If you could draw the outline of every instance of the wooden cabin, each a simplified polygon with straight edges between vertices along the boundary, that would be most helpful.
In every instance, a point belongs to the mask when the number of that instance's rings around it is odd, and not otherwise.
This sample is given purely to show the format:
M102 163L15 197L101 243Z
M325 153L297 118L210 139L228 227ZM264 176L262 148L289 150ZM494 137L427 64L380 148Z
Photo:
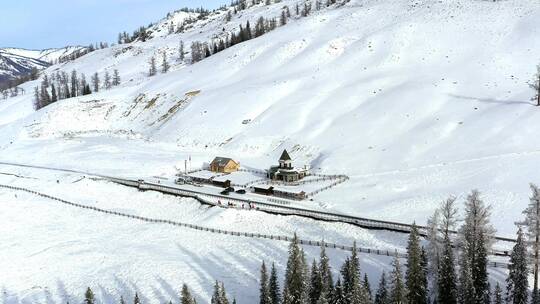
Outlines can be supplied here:
M238 171L240 167L240 163L230 158L220 157L216 157L210 164L210 171L220 173L230 173Z

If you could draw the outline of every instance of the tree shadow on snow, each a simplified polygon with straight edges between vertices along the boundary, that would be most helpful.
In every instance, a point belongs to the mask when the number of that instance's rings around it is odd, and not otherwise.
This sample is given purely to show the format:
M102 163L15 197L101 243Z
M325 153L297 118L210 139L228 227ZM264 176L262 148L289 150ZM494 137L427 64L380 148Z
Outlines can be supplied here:
M455 98L459 100L469 100L492 104L513 105L520 104L527 105L531 105L535 106L535 104L531 102L527 101L517 100L500 100L492 98L487 98L475 97L467 96L452 94L446 94L449 96Z

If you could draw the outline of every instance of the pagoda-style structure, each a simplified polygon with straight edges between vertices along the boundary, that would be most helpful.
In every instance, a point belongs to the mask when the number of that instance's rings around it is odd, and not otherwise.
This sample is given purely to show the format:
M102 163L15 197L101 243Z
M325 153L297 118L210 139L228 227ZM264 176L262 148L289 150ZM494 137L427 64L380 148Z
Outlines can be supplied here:
M303 178L308 175L308 169L297 169L293 167L292 160L286 149L284 150L279 160L279 166L272 166L267 172L267 177L271 179L286 182L294 182L299 180Z

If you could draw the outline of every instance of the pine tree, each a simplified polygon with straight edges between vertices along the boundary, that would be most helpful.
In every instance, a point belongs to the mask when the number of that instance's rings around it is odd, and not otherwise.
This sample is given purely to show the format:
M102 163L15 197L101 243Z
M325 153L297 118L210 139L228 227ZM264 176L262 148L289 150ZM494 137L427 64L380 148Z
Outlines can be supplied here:
M286 271L283 294L283 304L304 304L307 300L307 288L306 284L307 280L307 270L304 252L300 247L297 235L295 234L289 248L289 254Z
M538 276L540 253L540 189L536 185L532 184L530 186L532 193L528 207L523 212L525 219L523 224L526 228L526 233L528 246L532 254L531 264L534 277L532 294L533 300L538 300Z
M318 301L321 295L322 285L322 278L316 261L314 260L312 264L310 281L309 290L309 303L313 304L317 304Z
M367 292L363 287L360 277L360 267L357 249L355 241L353 245L351 257L346 259L341 269L341 273L343 278L343 283L344 293L348 303L367 303L369 299Z
M388 304L389 302L389 297L388 288L386 280L386 275L384 271L383 270L379 284L379 286L375 296L374 304Z
M221 281L220 287L219 298L220 300L219 304L227 304L229 303L226 295L226 292L223 281L222 283Z
M517 239L512 251L510 258L510 263L508 267L509 273L506 280L507 284L507 302L514 304L526 304L528 300L528 277L527 256L527 252L522 230L519 227L517 234Z
M333 288L333 282L332 273L328 257L326 253L324 240L321 245L319 265L319 269L321 276L321 281L322 285L321 292L321 297L326 298L329 302L332 298Z
M407 248L407 268L405 277L408 294L407 298L409 303L414 304L427 304L427 295L425 271L423 266L422 255L422 251L420 247L419 233L415 223L413 223L409 237Z
M136 293L134 299L134 304L141 304L138 294L139 293Z
M464 222L459 231L460 235L460 246L461 250L460 263L460 288L459 293L463 303L473 303L482 304L488 291L487 253L491 244L491 238L494 232L493 228L489 222L490 210L479 197L480 193L474 189L465 202L465 217Z
M270 294L271 304L278 304L280 303L280 299L281 297L279 284L277 275L277 271L274 263L272 263L271 274L270 273L269 286L269 290Z
M95 297L93 291L88 287L85 293L85 298L84 303L87 304L94 304L95 302Z
M367 293L370 304L372 301L372 294L371 287L369 281L369 279L367 274L368 273L364 274L363 286Z
M185 284L183 284L181 292L181 304L195 304L194 298L192 296L187 285Z
M494 295L493 304L503 304L503 299L502 290L498 282L497 283L494 291Z
M219 282L216 279L214 286L213 293L211 299L211 304L222 304L221 301L221 295Z
M150 64L149 71L148 75L151 77L156 75L157 71L156 65L156 61L154 56L153 55L150 59L149 64Z
M170 66L167 60L167 55L165 51L162 54L162 73L167 73L169 70Z
M270 292L269 287L269 283L267 271L266 266L264 261L263 261L260 272L260 289L259 287L260 295L260 299L259 303L262 304L271 304Z
M333 296L332 294L332 299L331 303L334 304L346 304L347 302L347 300L345 294L344 289L342 285L341 280L339 277L338 279L335 286Z
M120 304L125 304L125 301L122 295L120 298Z
M92 77L93 92L97 92L99 91L100 81L98 73L96 72Z
M403 282L402 272L397 251L394 258L392 263L393 269L390 276L391 285L390 298L391 303L398 304L406 303L406 288Z

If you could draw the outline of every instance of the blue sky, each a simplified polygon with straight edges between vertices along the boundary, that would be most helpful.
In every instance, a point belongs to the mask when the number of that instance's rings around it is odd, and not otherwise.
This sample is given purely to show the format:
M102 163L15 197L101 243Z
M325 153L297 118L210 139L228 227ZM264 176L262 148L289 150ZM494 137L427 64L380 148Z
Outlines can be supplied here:
M0 47L16 47L32 49L41 49L57 47L68 45L86 45L90 43L102 41L115 42L118 32L125 30L131 32L138 27L158 20L165 16L167 12L184 7L198 7L215 8L223 4L229 4L231 0L46 0L5 0L0 7Z

